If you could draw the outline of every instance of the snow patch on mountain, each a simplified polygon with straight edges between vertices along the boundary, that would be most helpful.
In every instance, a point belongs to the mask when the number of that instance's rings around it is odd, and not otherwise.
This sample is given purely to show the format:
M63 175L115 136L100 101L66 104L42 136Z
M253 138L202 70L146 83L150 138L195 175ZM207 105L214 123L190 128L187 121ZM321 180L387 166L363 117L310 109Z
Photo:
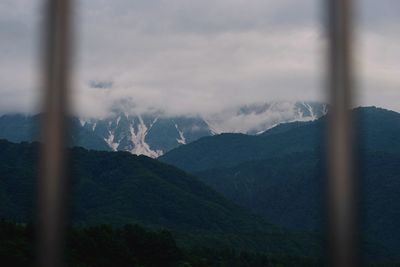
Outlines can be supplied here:
M186 144L186 140L182 131L180 131L177 124L175 122L175 127L177 130L179 134L179 138L176 139L179 144Z
M303 102L302 101L303 106L308 110L310 115L309 116L310 120L315 120L317 118L313 111L313 109L311 105L307 103Z
M160 117L155 117L149 127L149 128L147 132L151 130L154 124L156 124L159 118Z
M136 133L132 123L129 127L131 135L131 140L133 144L133 148L130 152L133 154L140 155L147 155L147 156L155 158L161 156L163 153L163 151L157 150L155 151L150 149L150 145L145 142L145 138L148 131L148 129L146 125L145 125L141 116L138 116L139 122L138 129Z
M326 113L326 105L309 102L274 102L272 103L266 103L246 105L239 108L240 109L234 108L225 110L217 114L209 116L205 120L214 133L218 134L223 133L234 133L255 134L263 132L281 123L296 121L304 121L315 120Z
M109 130L109 134L107 138L104 138L104 139L109 146L112 150L113 151L117 151L119 144L119 143L114 142L114 138L115 138L114 134L110 131Z
M84 127L86 123L86 121L80 118L79 121L81 126Z

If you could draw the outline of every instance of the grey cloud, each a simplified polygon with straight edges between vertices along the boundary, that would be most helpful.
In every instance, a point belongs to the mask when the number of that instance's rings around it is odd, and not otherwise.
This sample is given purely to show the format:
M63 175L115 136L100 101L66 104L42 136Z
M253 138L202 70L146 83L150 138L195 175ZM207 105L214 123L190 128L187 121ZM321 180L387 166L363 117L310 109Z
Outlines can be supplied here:
M133 1L116 0L111 2L94 0L95 1L79 1L81 9L80 13L84 15L87 19L95 19L102 18L103 22L113 24L113 21L118 21L119 25L129 24L129 28L146 32L158 33L163 32L174 32L207 33L252 30L259 30L264 31L276 27L282 27L286 25L292 28L293 24L311 26L315 25L315 19L318 15L319 5L317 0L305 0L301 1L285 0L276 1L254 0L214 0L192 1L181 0ZM96 12L92 12L94 6L96 6Z
M93 12L91 2L82 2L86 5L80 12L80 51L78 59L78 80L97 79L114 80L113 87L107 95L101 94L108 99L130 97L139 105L149 108L156 106L171 113L209 113L226 107L261 100L287 99L316 100L320 99L321 78L319 73L321 61L319 57L321 44L319 28L313 22L318 21L315 1L277 1L147 1L142 5L136 1L118 1L114 4L100 2L97 12ZM80 90L77 94L86 95L91 93Z
M312 0L282 0L278 1L254 0L145 0L77 0L75 15L76 38L74 64L74 107L77 112L90 116L104 116L114 108L116 103L134 103L132 112L161 109L172 114L196 113L207 114L235 106L254 102L280 100L324 100L324 73L325 41L322 26L323 22L322 1ZM40 86L38 60L41 15L40 0L3 0L0 4L0 59L0 112L31 110L38 98ZM396 27L399 21L394 13L399 4L397 0L359 0L359 6L357 26L360 32L355 52L356 63L361 66L358 75L364 104L371 104L376 98L379 104L390 103L391 108L400 110L400 106L389 99L397 95L393 90L399 85L398 64L395 59L399 56L397 44L400 40Z
M396 0L382 0L378 1L374 0L357 0L356 3L357 10L355 14L358 20L358 22L365 30L374 31L392 30L398 27L399 19L400 1Z

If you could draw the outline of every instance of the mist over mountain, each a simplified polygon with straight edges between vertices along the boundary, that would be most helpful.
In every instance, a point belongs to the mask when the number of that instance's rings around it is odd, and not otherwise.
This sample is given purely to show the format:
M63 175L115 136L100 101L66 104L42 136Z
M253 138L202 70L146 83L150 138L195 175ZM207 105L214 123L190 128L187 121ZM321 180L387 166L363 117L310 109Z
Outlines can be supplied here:
M79 146L89 149L111 151L126 151L138 155L145 155L156 158L181 145L190 143L202 137L225 133L241 133L255 135L263 132L280 123L295 121L312 121L327 113L327 106L321 103L313 102L274 102L256 103L222 110L221 112L209 115L170 115L156 110L135 114L134 104L128 101L124 101L115 106L112 112L103 118L92 118L74 117L70 118L71 129L70 134L71 146ZM15 142L39 140L38 135L38 127L40 115L32 116L13 114L0 116L0 127L4 130L0 131L0 137Z

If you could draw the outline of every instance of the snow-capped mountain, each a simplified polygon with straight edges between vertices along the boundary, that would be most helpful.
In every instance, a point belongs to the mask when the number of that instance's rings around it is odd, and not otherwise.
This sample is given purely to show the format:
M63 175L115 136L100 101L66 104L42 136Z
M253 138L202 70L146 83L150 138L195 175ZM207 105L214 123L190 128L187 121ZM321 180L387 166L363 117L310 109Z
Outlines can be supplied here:
M314 120L327 113L327 105L315 102L265 102L267 103L262 103L246 105L236 108L227 109L212 115L205 118L211 129L216 133L232 133L259 134L281 123L296 121L305 121Z
M225 110L220 113L204 116L169 117L161 114L129 115L123 112L119 112L105 119L81 121L81 126L102 138L113 151L128 151L134 154L143 154L155 158L180 145L192 142L202 137L227 132L239 132L249 134L255 134L260 133L280 123L301 120L313 120L318 118L326 113L326 105L318 103L304 102L276 102L272 103L253 104Z
M168 116L160 112L154 112L150 114L129 114L121 111L115 112L106 118L100 119L71 118L72 127L71 140L73 145L78 145L90 149L117 151L128 151L133 154L141 154L155 158L178 146L192 142L202 137L229 132L233 133L258 134L263 132L280 123L295 121L303 121L314 120L328 112L325 104L310 102L270 102L264 103L247 105L236 108L226 109L218 113L205 116ZM33 133L37 133L37 126L38 116L6 115L0 117L0 137L13 141L29 141L36 140L35 135L27 133L30 128Z
M100 137L104 140L113 151L128 151L134 154L143 154L155 158L172 149L182 144L194 141L204 136L212 135L208 125L200 117L166 117L159 115L129 115L122 113L121 113L105 119L95 120L81 121L82 127Z

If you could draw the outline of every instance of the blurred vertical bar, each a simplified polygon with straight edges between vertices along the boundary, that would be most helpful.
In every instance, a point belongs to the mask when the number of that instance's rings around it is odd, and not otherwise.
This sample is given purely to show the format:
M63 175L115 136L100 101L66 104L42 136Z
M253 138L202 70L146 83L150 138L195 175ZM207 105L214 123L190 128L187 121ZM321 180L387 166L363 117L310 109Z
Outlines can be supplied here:
M64 226L65 222L66 173L67 169L66 162L66 134L67 126L66 119L68 108L68 101L70 53L70 26L71 0L47 0L46 5L45 53L44 84L44 114L42 120L42 126L41 138L43 145L40 157L40 168L38 190L38 262L39 266L53 267L63 265Z
M357 210L355 206L355 193L356 187L354 173L354 158L352 122L351 113L353 93L352 68L352 56L351 52L352 38L352 0L327 0L328 12L328 31L329 43L328 58L330 105L331 103L330 113L328 117L328 186L327 190L328 204L328 232L329 264L336 267L353 267L358 265L357 218Z

